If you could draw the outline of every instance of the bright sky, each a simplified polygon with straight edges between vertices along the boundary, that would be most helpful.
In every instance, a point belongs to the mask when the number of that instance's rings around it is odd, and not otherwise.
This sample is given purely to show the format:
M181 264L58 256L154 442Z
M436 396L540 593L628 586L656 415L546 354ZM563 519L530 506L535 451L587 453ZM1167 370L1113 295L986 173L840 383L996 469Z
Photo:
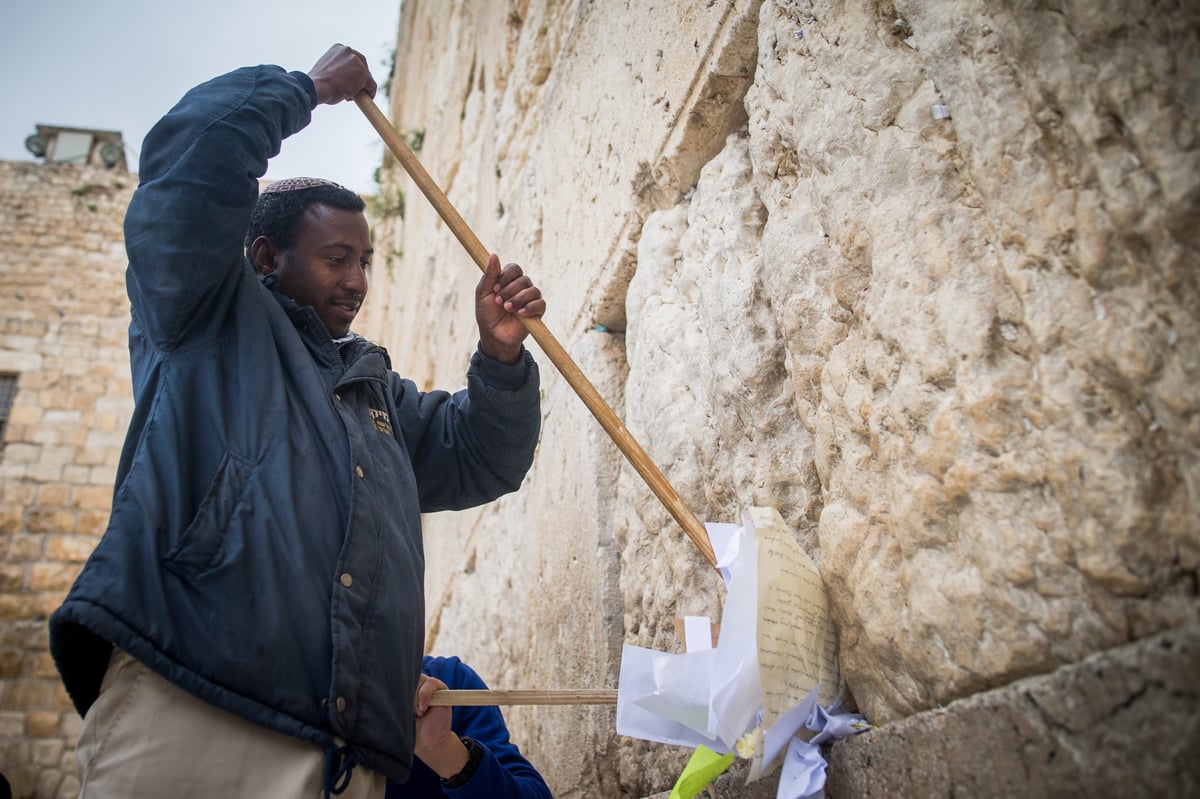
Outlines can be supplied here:
M400 0L115 0L0 0L0 74L5 75L0 93L0 160L35 160L24 148L25 138L34 133L36 124L121 131L131 169L135 169L144 136L190 87L237 67L265 63L307 71L333 42L344 43L364 53L378 83L384 82L396 38ZM375 193L374 172L382 158L383 144L357 107L351 102L316 108L310 126L283 143L281 154L272 160L266 178L312 175L332 179L363 194ZM375 100L386 110L382 93Z

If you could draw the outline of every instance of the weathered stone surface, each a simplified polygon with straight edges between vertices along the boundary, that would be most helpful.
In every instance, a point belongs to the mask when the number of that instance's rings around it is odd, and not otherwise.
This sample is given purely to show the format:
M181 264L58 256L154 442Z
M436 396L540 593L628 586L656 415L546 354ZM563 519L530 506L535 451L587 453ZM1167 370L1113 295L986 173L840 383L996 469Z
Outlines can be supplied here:
M443 7L414 5L402 14L396 84L417 73L430 82L424 90L398 93L393 115L400 131L425 131L419 157L487 246L525 265L551 299L547 322L611 406L625 413L625 288L633 272L643 216L680 198L729 134L745 123L740 99L753 72L758 3L694 4L663 13L653 3L637 2L627 9L605 4L475 4L469 13L449 15ZM626 486L620 455L543 356L545 430L534 470L521 492L482 512L428 517L426 524L428 586L434 652L461 654L495 686L615 686L621 645L632 621L666 636L671 621L658 615L657 602L674 600L668 576L657 568L641 568L649 583L631 582L625 551L630 540L644 546L643 556L674 562L680 583L705 581L687 602L687 612L719 612L718 580L696 557L666 514L630 519L629 493L640 492L639 505L654 502L643 486ZM391 349L396 367L423 386L456 387L476 338L469 300L478 274L394 164L384 171L387 206L399 187L407 193L404 216L388 216L375 236L403 281L379 285L366 310L366 328L384 342L405 341L403 350ZM611 709L517 708L508 714L517 741L529 741L559 797L629 795L672 780L688 754L613 736Z
M1018 4L765 1L719 4L468 3L451 9L418 4L403 8L393 118L400 130L425 131L420 157L488 247L525 264L549 297L548 325L582 364L692 509L712 521L733 521L751 504L777 506L822 568L840 631L843 668L856 701L874 723L888 724L1188 623L1198 617L1200 441L1198 278L1200 10L1186 4L1033 6ZM529 685L613 676L619 641L676 650L673 615L720 612L720 585L640 479L602 442L582 439L592 423L543 357L547 415L538 461L522 492L486 511L430 520L431 546L428 595L438 617L437 644ZM468 303L475 277L453 238L418 196L379 229L397 279L369 301L374 336L406 343L396 365L425 385L456 386L474 339ZM518 714L514 732L563 795L644 795L669 788L687 753L615 738L592 763L569 755L544 711ZM597 323L620 335L611 350L590 347ZM385 171L386 191L412 190L394 166ZM564 512L577 516L577 541L561 533ZM572 718L590 742L604 739L584 718Z
M755 176L769 216L761 245L782 279L772 281L797 402L815 439L815 467L824 490L817 543L842 634L844 667L861 707L878 722L897 718L1196 618L1195 567L1200 539L1196 505L1195 404L1176 387L1195 380L1200 361L1194 348L1196 283L1192 245L1180 222L1198 215L1195 141L1146 129L1146 119L1176 117L1168 129L1188 128L1175 69L1195 70L1167 54L1172 37L1196 32L1196 12L1155 5L1144 28L1140 12L1072 5L1065 13L966 4L950 9L898 6L918 48L903 45L891 14L873 16L856 4L813 4L805 14L784 3L764 6L757 79L746 99ZM867 69L843 68L847 47ZM952 119L936 119L929 108L945 102Z
M548 324L698 515L733 522L748 505L777 506L821 566L841 634L842 666L859 707L882 728L833 752L849 760L858 749L916 780L917 726L952 706L963 720L938 722L962 745L933 753L933 782L890 785L917 794L967 784L951 763L989 758L999 739L976 708L1013 691L994 713L1013 722L1008 754L1027 736L1038 744L1008 761L1029 771L1050 740L1063 755L1045 767L1098 763L1096 789L1134 783L1145 722L1175 672L1139 682L1152 668L1117 659L1089 678L1089 657L1197 619L1200 336L1200 162L1200 8L1180 3L1055 5L778 0L601 3L470 0L403 5L392 117L488 248L525 265L549 297ZM544 438L524 490L484 509L427 519L429 647L463 656L497 687L614 686L622 642L677 650L671 618L686 613L720 614L721 584L543 356ZM102 531L130 403L119 219L133 182L69 168L0 164L0 370L21 373L0 471L1 564L0 641L12 647L57 604L91 537ZM376 206L378 270L362 329L390 347L397 368L425 387L457 388L476 338L469 300L477 274L447 229L390 162ZM670 787L688 753L614 736L610 708L513 708L512 732L562 797L647 795ZM70 709L37 640L33 677L0 678L0 720ZM32 769L27 739L0 747L25 792L70 793L73 778ZM843 795L880 795L880 786L842 782ZM1065 771L1049 771L1046 781L1070 793ZM1185 763L1167 741L1162 763ZM714 791L746 796L729 779ZM1043 718L1024 710L1035 695Z
M1192 797L1200 793L1200 626L1189 626L1096 655L1048 674L977 695L835 743L830 749L827 796L981 797L1043 796L1048 797Z

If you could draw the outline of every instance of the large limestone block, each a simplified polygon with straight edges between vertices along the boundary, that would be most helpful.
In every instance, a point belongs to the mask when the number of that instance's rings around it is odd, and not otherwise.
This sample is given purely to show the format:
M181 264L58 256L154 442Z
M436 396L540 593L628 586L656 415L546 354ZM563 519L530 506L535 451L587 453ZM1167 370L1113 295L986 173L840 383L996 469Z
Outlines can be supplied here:
M1196 393L1198 373L1195 249L1198 185L1195 132L1196 9L1071 5L1062 10L955 3L874 8L860 3L765 4L759 34L759 70L747 98L751 155L766 216L761 258L772 266L767 297L777 311L800 420L815 440L815 463L824 494L819 539L821 562L841 628L845 674L861 705L875 721L888 721L1178 624L1196 615L1195 567L1198 555Z
M828 752L829 768L826 795L833 799L871 796L1004 798L1018 796L1051 797L1193 797L1200 794L1200 703L1195 677L1200 670L1200 627L1190 625L1092 656L1054 671L920 713L895 724L835 743Z

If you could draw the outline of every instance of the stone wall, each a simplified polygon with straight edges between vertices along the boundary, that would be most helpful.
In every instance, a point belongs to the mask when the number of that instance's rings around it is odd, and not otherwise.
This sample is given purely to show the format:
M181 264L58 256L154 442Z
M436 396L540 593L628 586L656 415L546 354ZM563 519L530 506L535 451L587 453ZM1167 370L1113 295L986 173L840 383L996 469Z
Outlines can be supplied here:
M831 795L953 795L971 762L992 756L988 724L1007 717L1037 732L1008 740L1035 788L1041 740L1057 739L1074 764L1106 761L1105 785L1120 784L1131 772L1177 774L1195 751L1140 749L1147 723L1163 741L1195 741L1196 692L1182 676L1194 671L1200 549L1198 400L1200 11L1183 3L1061 5L759 0L607 3L542 0L404 0L390 115L486 245L528 267L550 299L547 323L701 518L734 522L748 505L775 505L820 564L841 633L841 662L856 703L880 728L832 754ZM75 167L0 163L0 371L20 375L0 465L0 766L20 796L69 796L75 789L70 749L79 726L47 654L45 624L103 529L130 402L120 221L134 178ZM427 517L429 649L466 658L497 688L614 687L622 642L677 651L673 616L721 613L721 583L543 356L544 436L522 491L478 511ZM390 160L375 204L378 266L362 329L388 346L398 369L425 386L460 387L475 335L470 296L478 272L451 234ZM689 753L617 737L608 708L539 707L507 710L514 735L561 797L637 797L668 789ZM906 742L946 733L958 746L923 750ZM913 761L925 756L944 766L930 779ZM1074 712L1087 722L1075 738L1063 732ZM1013 710L1034 698L1036 721Z
M1134 11L1122 4L748 0L721 2L405 1L402 10L391 118L486 246L527 266L550 299L547 323L700 517L735 522L747 505L775 505L820 564L841 633L841 663L857 706L882 728L1196 621L1200 546L1200 345L1200 233L1200 13L1193 3L1152 2ZM520 493L478 511L427 518L429 648L464 657L496 687L613 687L621 642L677 650L672 616L720 613L720 583L543 356L545 428L536 463ZM397 368L426 386L459 387L474 340L470 295L478 270L393 162L383 172L386 222L376 234L385 273L365 309L368 332L390 347ZM562 797L643 795L668 789L688 753L616 737L611 712L586 708L516 708L508 714L516 736Z
M123 213L136 182L135 176L86 167L0 161L0 372L19 375L0 460L0 770L11 781L15 797L68 797L77 793L73 749L81 722L64 691L48 651L46 619L61 601L106 526L116 466L132 406L126 337L129 314L124 288Z

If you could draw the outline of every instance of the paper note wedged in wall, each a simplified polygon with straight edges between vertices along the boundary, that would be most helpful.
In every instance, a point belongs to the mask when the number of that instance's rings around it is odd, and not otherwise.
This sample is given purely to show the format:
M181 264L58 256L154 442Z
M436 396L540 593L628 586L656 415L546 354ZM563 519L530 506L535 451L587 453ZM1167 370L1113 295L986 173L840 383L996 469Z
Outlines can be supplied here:
M793 737L800 731L830 718L828 707L840 696L843 686L837 662L837 639L818 569L773 508L752 508L743 526L706 524L727 588L717 647L707 640L708 620L686 619L686 653L671 654L630 646L624 646L618 696L617 733L668 744L708 748L723 754L736 750L751 761L749 781L762 776L787 746L804 743ZM810 753L785 760L807 769L815 761ZM813 784L816 775L789 775L788 784ZM822 785L824 762L817 753L821 773L819 781ZM837 728L857 731L850 722Z
M777 509L752 508L750 514L758 550L758 613L755 626L764 705L764 724L769 725L803 699L814 687L818 687L818 701L826 706L840 697L843 686L837 658L837 634L831 618L825 590L816 565L787 528Z

